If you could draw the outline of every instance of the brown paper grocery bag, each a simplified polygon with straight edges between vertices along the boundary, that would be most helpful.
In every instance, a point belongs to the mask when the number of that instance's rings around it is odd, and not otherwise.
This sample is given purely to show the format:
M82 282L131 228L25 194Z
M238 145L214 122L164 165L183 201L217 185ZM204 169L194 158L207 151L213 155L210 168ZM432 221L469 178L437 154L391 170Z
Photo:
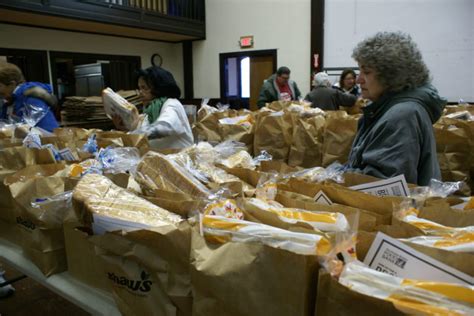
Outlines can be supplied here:
M357 130L358 121L360 116L358 115L349 115L343 111L332 111L327 113L326 122L323 135L324 142L323 143L323 147L322 166L326 167L332 163L337 161L342 164L346 162Z
M90 237L90 241L103 252L101 256L108 264L107 273L111 287L119 307L124 314L135 315L191 315L192 297L189 269L189 261L191 230L188 222L182 222L178 227L172 226L157 227L149 230L140 230L123 233L107 233L103 235ZM150 280L149 291L144 291L144 288L137 290L116 282L116 278L109 277L111 272L117 271L136 280ZM122 302L128 302L130 309L123 308ZM141 270L146 272L147 278L141 277Z
M282 174L290 173L298 171L302 169L294 166L291 166L282 161L270 160L268 161L261 161L260 166L258 166L257 170L263 172L276 172Z
M92 287L106 292L110 292L109 283L107 280L106 276L103 272L99 257L96 256L94 245L88 240L92 233L89 229L80 226L80 223L64 224L64 238L66 255L67 261L68 273L78 280Z
M191 274L194 296L193 315L272 315L276 316L289 315L295 316L313 314L318 265L316 257L299 255L284 250L272 248L258 243L245 243L231 242L223 244L215 244L207 243L197 231L193 230L191 253Z
M305 168L309 168L322 165L323 139L323 134L325 123L325 118L322 116L314 116L316 117L305 118L295 117L293 130L292 141L288 160L288 164L292 166L300 166Z
M332 184L309 183L295 179L290 179L286 185L278 184L279 188L287 191L291 191L313 197L320 191L323 191L329 198L333 202L376 213L382 216L382 220L376 224L390 224L394 207L396 208L404 199L400 197L381 197L375 196L361 192L351 190L340 185Z
M219 124L219 132L221 136L222 140L232 140L244 143L248 152L253 153L254 129L255 125L248 126L235 124Z
M472 160L472 155L471 151L472 147L471 143L471 139L474 135L470 135L470 131L469 128L452 120L442 120L433 126L435 134L438 160L439 162L443 181L465 181L469 183L471 163L465 163Z
M144 134L129 134L119 131L108 131L106 132L97 132L97 137L98 143L106 144L108 139L116 139L120 138L123 147L137 147L141 155L144 155L149 149L148 137ZM120 146L120 142L113 141L116 145Z
M317 204L311 198L309 201L299 200L294 193L282 190L279 189L275 200L283 205L287 207L298 208L313 211L334 212L338 212L350 217L358 213L359 214L358 229L366 231L373 231L377 225L377 222L382 222L383 217L376 213L348 206L337 204L329 205Z
M223 118L230 117L234 117L239 115L238 111L232 110L227 109L225 110L219 110L215 112L204 113L200 109L198 112L198 120L193 130L196 134L199 141L220 142L224 140L220 134L219 125L219 120Z
M254 154L255 156L259 155L262 150L264 150L273 156L273 160L281 160L286 162L288 159L293 133L293 121L291 112L260 112L257 118L254 141Z
M329 273L325 272L324 270L320 270L318 284L315 316L324 316L328 315L335 316L362 316L373 315L396 316L405 315L404 313L396 309L392 303L387 301L375 298L353 291L339 283L335 278L331 277Z

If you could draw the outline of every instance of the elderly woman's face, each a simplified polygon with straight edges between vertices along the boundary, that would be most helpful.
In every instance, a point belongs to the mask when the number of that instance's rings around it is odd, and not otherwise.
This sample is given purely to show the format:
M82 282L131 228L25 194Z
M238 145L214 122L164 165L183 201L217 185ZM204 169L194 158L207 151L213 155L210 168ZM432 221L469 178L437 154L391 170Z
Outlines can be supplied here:
M359 64L360 69L360 73L356 81L360 85L363 98L368 99L374 102L378 100L383 93L384 93L385 89L381 83L377 79L375 70L372 68L364 66Z
M146 103L147 103L153 100L155 98L154 97L152 93L151 88L143 78L144 77L140 77L138 80L138 85L140 96L143 102Z

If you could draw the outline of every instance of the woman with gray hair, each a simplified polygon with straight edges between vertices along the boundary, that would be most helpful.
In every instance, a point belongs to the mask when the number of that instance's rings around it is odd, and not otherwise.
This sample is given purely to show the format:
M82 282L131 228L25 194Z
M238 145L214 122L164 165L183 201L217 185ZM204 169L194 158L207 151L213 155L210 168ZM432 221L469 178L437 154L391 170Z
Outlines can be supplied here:
M356 103L357 99L354 95L346 94L339 90L331 88L331 83L328 75L324 72L318 72L314 77L314 82L315 86L313 90L305 96L305 100L311 102L314 109L316 107L326 111L329 110L338 110L340 106L352 107Z
M436 145L432 125L439 119L447 101L440 97L436 89L431 85L429 71L422 58L421 53L409 35L399 32L381 32L361 42L355 47L352 56L359 64L360 74L357 80L361 87L363 97L372 102L363 109L364 114L359 123L358 131L352 146L346 169L383 178L404 174L407 182L421 185L428 185L431 178L440 179L440 169L436 154Z

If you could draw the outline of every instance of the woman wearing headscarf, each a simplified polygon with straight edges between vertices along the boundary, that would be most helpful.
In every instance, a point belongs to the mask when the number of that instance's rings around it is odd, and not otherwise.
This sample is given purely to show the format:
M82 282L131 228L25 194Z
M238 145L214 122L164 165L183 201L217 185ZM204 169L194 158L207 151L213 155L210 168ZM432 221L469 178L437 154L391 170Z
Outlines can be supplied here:
M172 74L168 71L158 66L153 66L139 72L138 77L138 86L144 106L144 113L147 117L146 127L140 129L148 135L150 145L153 149L184 148L192 146L194 142L191 128L183 106L178 99L181 93ZM121 119L118 116L113 118L115 126L119 129L124 129Z

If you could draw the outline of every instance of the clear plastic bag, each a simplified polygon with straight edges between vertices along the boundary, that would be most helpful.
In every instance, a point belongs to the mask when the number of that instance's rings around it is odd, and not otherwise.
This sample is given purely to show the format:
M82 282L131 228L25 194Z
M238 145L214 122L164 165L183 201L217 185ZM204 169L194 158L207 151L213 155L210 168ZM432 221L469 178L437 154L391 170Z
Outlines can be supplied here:
M62 226L64 219L68 216L72 214L72 191L66 191L55 195L43 198L38 198L31 202L32 211L30 211L34 217L43 223L50 228L58 228Z
M31 127L32 127L36 126L46 115L47 114L49 109L36 105L28 103L24 104L22 120Z
M444 198L454 193L459 190L463 187L463 181L453 182L444 182L434 179L430 179L430 185L426 187L417 187L410 190L410 197L418 201L423 201L429 198L434 197L439 197Z
M295 178L312 182L318 183L330 180L339 183L344 183L344 172L343 165L337 162L335 162L325 168L321 167L315 167L299 171L285 175L285 178Z
M277 190L278 174L274 173L265 173L260 177L258 182L257 185L255 195L257 199L266 200L275 200L277 194Z
M264 161L270 161L273 159L272 155L267 152L266 150L262 150L258 156L254 157L253 162L255 166L260 166L261 162Z
M109 147L100 150L97 156L97 158L100 162L104 171L113 174L130 172L131 173L135 173L137 165L140 161L140 155L138 149L134 147L120 147L114 148Z
M82 151L87 152L93 154L97 152L98 150L98 145L96 139L96 134L92 134L85 143L82 148Z

